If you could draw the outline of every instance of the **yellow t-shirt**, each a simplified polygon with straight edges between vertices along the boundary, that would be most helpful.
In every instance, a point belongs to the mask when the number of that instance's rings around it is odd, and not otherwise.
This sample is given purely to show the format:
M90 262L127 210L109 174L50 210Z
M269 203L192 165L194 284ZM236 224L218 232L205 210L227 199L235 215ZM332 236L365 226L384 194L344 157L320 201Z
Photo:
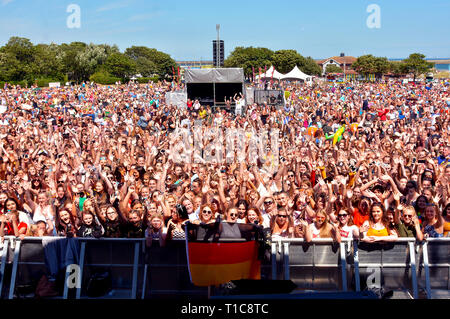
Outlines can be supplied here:
M450 231L450 222L445 221L444 224L444 229L443 227L444 232L443 233L444 237L447 237Z
M367 233L367 236L375 236L379 237L384 236L389 236L389 233L387 229L385 228L378 230L371 228L370 227Z

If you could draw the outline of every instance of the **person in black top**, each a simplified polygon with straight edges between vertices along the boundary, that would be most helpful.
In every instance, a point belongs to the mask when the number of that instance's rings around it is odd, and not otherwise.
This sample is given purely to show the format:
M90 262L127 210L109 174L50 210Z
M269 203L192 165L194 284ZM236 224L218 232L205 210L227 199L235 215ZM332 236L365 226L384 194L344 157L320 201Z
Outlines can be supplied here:
M82 212L81 225L77 232L77 237L90 237L99 238L102 236L103 232L102 226L98 224L93 213L87 210Z
M59 236L70 237L68 238L73 237L76 233L76 222L74 216L69 213L70 212L65 209L60 209L56 215L55 226L56 224L56 231Z
M109 238L121 238L125 237L124 230L127 224L127 220L126 219L121 212L111 205L108 205L106 212L106 216L98 215L100 222L105 230L104 237Z
M124 231L125 237L130 238L144 238L145 236L145 230L147 226L143 221L143 217L141 216L141 212L137 210L132 210L128 215L128 221L125 225L124 227Z

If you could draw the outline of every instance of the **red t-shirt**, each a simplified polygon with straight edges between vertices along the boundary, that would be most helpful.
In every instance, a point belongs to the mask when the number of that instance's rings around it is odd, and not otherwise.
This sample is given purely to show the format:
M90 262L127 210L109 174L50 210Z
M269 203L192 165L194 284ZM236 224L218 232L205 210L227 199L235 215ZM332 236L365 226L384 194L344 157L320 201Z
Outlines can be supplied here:
M353 215L353 222L357 227L361 227L364 222L368 220L369 220L369 215L363 215L360 213L358 208L354 208Z
M4 231L5 236L14 236L14 229L12 224L6 221ZM22 228L26 229L25 230L25 234L27 230L27 224L23 222L20 222L18 225L18 227L19 233Z
M389 109L386 109L382 110L378 110L378 116L379 116L381 121L386 121L387 119L386 114L389 113Z

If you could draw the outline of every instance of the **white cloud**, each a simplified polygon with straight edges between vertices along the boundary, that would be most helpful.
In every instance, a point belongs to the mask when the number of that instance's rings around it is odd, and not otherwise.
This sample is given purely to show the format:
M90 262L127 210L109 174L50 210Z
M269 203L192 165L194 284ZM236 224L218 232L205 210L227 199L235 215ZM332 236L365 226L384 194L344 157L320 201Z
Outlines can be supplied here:
M111 3L102 7L99 8L95 11L100 12L110 11L112 10L124 8L129 6L129 1L124 1L126 2L121 1L123 2L117 2Z

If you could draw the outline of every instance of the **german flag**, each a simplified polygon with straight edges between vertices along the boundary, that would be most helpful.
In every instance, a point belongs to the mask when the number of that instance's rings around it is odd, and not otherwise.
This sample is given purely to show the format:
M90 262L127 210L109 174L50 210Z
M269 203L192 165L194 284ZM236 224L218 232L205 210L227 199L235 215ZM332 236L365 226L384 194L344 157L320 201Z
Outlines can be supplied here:
M188 262L191 282L197 286L207 286L223 284L232 280L249 279L257 280L261 278L260 245L259 240L260 236L259 229L256 225L238 224L231 224L225 225L225 229L229 226L239 230L241 237L220 237L223 232L223 227L225 222L208 225L198 225L188 224L187 249Z

